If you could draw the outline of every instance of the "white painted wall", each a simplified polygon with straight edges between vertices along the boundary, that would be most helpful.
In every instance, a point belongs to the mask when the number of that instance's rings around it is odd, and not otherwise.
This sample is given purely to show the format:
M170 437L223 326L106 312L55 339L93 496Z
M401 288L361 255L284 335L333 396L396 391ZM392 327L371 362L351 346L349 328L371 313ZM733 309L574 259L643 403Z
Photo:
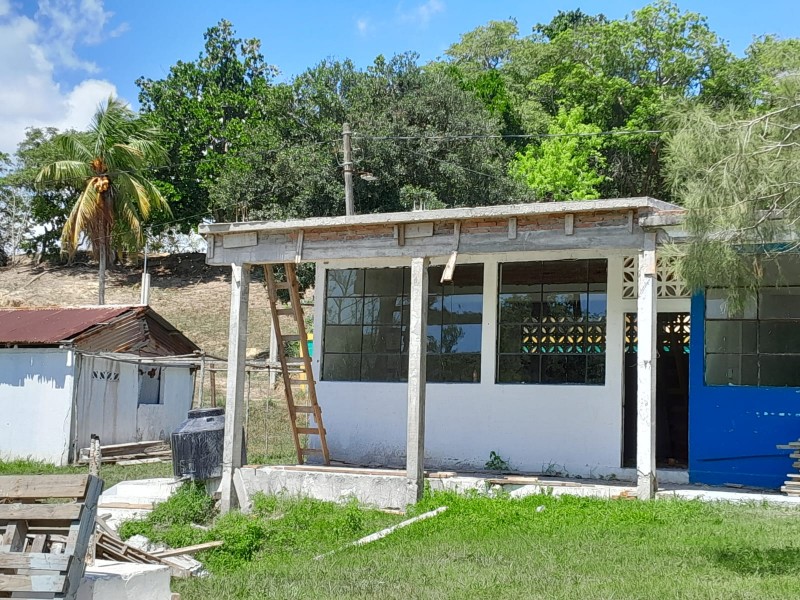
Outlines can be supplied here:
M618 253L554 252L499 254L488 256L459 256L459 262L482 262L485 266L481 382L477 384L428 384L426 416L426 468L483 468L491 451L495 451L517 469L527 471L555 470L581 476L604 475L619 471L622 449L623 352L622 255L632 253L630 249ZM501 262L536 260L557 260L569 258L608 258L608 293L606 379L603 386L553 385L499 385L494 383L495 366L497 290L497 265ZM404 465L406 437L406 383L360 383L320 381L317 386L331 457L357 464ZM318 380L324 329L323 325L325 268L389 266L386 260L344 264L335 262L317 264L314 368ZM444 263L447 257L441 257L432 263Z
M91 433L100 435L101 444L114 444L157 439L167 439L170 433L184 420L191 405L194 387L192 375L188 367L163 367L161 378L161 404L138 405L138 364L84 355L81 360L80 375L77 384L78 395L77 448L88 448ZM93 378L93 372L118 374L118 378Z
M74 355L70 351L54 348L0 349L0 458L29 458L59 465L67 464L69 457L71 414L73 391Z
M162 370L162 404L156 405L138 405L137 420L137 439L144 440L167 439L180 423L185 420L191 407L194 390L194 377L188 367L167 367Z

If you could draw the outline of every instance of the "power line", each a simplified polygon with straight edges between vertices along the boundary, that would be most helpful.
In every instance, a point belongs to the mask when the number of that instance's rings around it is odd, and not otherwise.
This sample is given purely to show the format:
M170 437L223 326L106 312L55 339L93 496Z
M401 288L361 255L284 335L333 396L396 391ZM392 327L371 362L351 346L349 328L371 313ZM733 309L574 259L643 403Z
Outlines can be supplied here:
M353 133L353 138L375 140L410 141L415 140L438 141L484 139L541 139L571 137L591 137L625 135L656 135L670 132L665 130L612 130L597 132L584 132L549 134L542 133L526 134L472 134L429 136L377 136L361 134L357 132Z

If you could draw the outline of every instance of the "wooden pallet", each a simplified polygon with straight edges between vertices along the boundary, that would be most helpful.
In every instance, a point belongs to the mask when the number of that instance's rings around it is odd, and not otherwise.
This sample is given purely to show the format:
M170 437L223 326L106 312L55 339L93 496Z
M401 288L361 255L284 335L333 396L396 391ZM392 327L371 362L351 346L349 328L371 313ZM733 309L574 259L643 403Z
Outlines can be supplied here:
M24 598L30 593L37 598L59 598L74 599L84 572L87 552L94 529L97 505L103 484L102 480L90 475L46 475L42 476L0 476L0 593L0 597ZM53 499L72 501L53 503L46 502Z
M790 496L800 496L800 473L787 473L787 479L781 489L782 492ZM800 459L800 440L775 446L779 449L786 450L792 450L788 457L795 459ZM792 465L795 468L800 468L800 460L795 460Z
M322 418L321 409L317 401L316 388L308 348L308 342L303 311L300 301L299 285L294 264L288 263L284 264L285 273L285 281L276 281L273 265L265 265L264 270L269 302L278 350L293 438L299 464L305 464L307 456L320 455L324 465L330 464L330 460ZM283 334L279 317L283 315L291 316L297 328L297 334ZM297 405L293 385L306 385L308 405ZM286 342L299 341L301 357L286 356ZM319 437L319 448L303 447L300 435ZM290 308L279 308L278 289L288 290L290 303ZM292 377L289 371L289 365L299 366L306 378L301 380ZM313 419L313 423L305 424L306 417L301 415L310 415ZM297 419L304 419L301 424Z

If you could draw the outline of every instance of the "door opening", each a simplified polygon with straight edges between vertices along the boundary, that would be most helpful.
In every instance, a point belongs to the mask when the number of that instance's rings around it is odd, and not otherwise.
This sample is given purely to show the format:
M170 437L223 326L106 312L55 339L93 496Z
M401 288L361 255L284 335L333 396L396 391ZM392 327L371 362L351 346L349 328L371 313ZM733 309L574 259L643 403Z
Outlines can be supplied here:
M658 467L688 468L688 414L690 315L686 312L676 313L658 313L657 318L656 427L656 459ZM625 313L624 379L623 434L623 467L636 467L637 383L637 350L638 334L636 313Z

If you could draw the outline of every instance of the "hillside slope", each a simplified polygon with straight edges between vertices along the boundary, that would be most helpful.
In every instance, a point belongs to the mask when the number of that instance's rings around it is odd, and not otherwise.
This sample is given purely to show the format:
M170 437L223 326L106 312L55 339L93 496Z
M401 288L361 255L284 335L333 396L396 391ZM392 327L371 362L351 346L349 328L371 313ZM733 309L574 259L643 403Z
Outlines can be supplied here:
M223 357L227 355L228 327L230 295L230 268L206 266L204 254L193 253L150 257L147 268L151 274L151 291L150 304L155 310L182 331L208 354ZM34 264L31 260L23 259L16 264L0 269L0 307L67 306L94 304L97 297L97 271L94 266L83 263L68 266L55 263ZM261 281L260 272L256 269L250 295L250 317L248 331L248 354L252 356L266 351L269 343L269 326L267 296ZM141 265L121 267L108 273L106 297L108 304L138 304L140 296L141 269Z

